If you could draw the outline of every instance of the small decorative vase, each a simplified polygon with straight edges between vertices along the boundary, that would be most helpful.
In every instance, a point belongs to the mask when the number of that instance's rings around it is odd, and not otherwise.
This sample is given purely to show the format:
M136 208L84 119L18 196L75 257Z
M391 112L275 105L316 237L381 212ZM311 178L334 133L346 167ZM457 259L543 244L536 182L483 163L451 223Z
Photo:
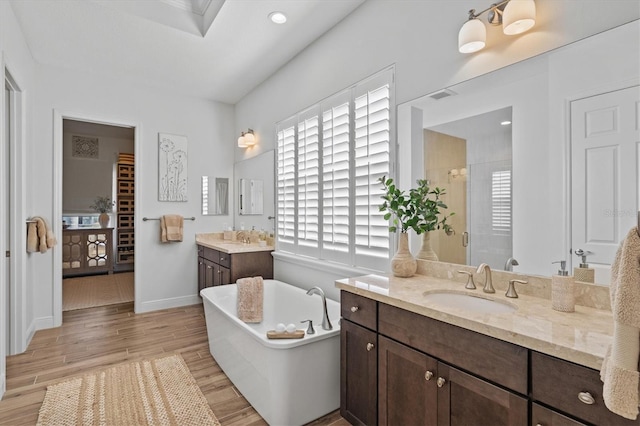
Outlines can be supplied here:
M101 213L99 216L99 223L102 228L106 228L109 225L110 217L107 213Z
M439 260L437 255L431 246L430 237L430 231L423 232L423 239L421 249L416 256L417 259L420 259L433 261L437 261Z
M412 255L409 249L408 236L407 232L401 232L399 240L398 249L391 261L392 272L395 277L410 277L414 275L417 269L417 263L415 259Z

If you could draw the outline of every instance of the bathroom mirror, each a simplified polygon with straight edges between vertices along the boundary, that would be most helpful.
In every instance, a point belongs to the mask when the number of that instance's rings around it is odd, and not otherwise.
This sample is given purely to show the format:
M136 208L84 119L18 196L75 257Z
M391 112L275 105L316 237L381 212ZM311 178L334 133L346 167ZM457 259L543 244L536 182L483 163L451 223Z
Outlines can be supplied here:
M255 179L239 179L239 215L259 215L263 214L263 181Z
M202 176L202 184L201 188L202 202L202 215L229 215L229 179L209 176Z
M627 175L635 177L634 191L629 192L633 207L604 206L572 209L572 204L577 206L576 194L583 193L587 179L572 175L572 152L579 151L570 135L580 133L572 122L572 107L576 117L578 102L598 95L638 86L640 78L640 60L637 45L640 23L634 22L424 96L398 106L399 180L402 188L414 187L416 179L431 179L433 187L445 181L450 192L447 196L454 212L465 222L453 222L456 235L432 235L435 245L451 243L462 245L463 233L468 231L468 246L456 257L443 251L442 261L475 265L486 261L494 269L504 269L507 259L512 256L520 263L512 269L519 273L549 276L558 270L553 261L566 260L570 272L580 263L573 251L588 245L596 237L587 235L585 241L578 241L576 236L585 223L603 223L598 229L610 228L608 246L615 247L635 224L639 190L637 162L632 163L636 170ZM445 153L428 155L427 139L432 132L462 136L467 153L474 147L468 138L482 135L481 125L502 113L510 114L512 123L503 128L504 133L486 137L486 145L476 154L484 160L475 166L469 159L455 161L448 158L455 149L450 147ZM502 205L502 212L511 228L511 250L497 239L505 239L506 231L498 226L493 184L504 184L507 177L510 182L510 202ZM587 261L596 269L596 283L608 284L613 255L603 250L593 250L602 252ZM609 166L598 159L590 176L601 176L596 179L601 188ZM477 166L488 167L474 194L474 175L482 174ZM412 236L412 251L416 254L420 247L420 239ZM607 126L606 121L597 119L586 126ZM474 224L485 223L485 231L473 228ZM472 251L473 244L479 243L483 250ZM511 167L507 167L507 154L511 154ZM501 144L509 138L510 149ZM468 134L455 134L466 127ZM616 190L610 186L603 193ZM610 214L628 211L633 214Z

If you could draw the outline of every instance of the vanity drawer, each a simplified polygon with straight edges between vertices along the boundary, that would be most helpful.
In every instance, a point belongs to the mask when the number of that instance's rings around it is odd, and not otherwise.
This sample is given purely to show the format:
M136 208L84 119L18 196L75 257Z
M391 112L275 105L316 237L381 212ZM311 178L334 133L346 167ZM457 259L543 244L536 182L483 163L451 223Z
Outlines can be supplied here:
M221 252L216 252L218 253L218 257L216 261L219 265L229 268L230 268L230 261L231 255L227 253Z
M598 371L553 357L536 352L532 352L531 362L532 396L534 400L542 402L590 423L598 425L636 425L640 424L639 420L634 421L626 419L611 412L606 408L602 396L603 385L600 379ZM588 392L594 399L594 404L586 404L577 397L581 392Z
M557 412L544 407L536 403L532 403L532 413L531 426L586 426L586 424L572 419Z
M377 301L345 291L341 291L341 316L346 319L375 331L377 328Z
M202 247L202 252L201 256L206 259L212 262L217 263L218 263L219 259L219 253L217 250L206 247Z
M379 310L378 332L439 359L524 395L528 393L528 349L466 329L449 324L392 306L380 303Z

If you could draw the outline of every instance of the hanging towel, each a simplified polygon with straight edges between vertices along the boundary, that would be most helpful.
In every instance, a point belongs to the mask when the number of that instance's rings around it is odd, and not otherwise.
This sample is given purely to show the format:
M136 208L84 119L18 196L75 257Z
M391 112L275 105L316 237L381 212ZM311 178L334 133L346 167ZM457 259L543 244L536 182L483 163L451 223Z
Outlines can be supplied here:
M260 323L263 319L263 307L264 287L263 278L259 276L257 277L242 278L237 280L237 315L240 320L249 323Z
M183 241L183 228L184 220L183 216L179 215L164 215L160 217L161 238L161 242L165 243L170 242L179 242Z
M611 275L610 295L614 325L614 332L612 344L608 349L599 375L604 383L603 390L603 398L608 409L613 412L629 419L636 419L638 414L640 373L638 371L638 362L640 355L640 239L637 228L633 227L628 234L618 249L612 266Z
M30 219L36 223L29 223L27 231L27 252L41 251L39 252L44 253L49 249L55 246L57 241L53 232L47 221L43 217L35 216ZM34 234L34 227L35 229L35 237Z

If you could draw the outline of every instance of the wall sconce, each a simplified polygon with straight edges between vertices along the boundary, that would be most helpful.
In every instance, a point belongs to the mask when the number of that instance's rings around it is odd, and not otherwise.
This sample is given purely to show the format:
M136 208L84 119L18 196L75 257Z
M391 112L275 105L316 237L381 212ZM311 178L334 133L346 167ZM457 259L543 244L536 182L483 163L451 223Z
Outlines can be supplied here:
M454 169L456 168L448 170L448 181L449 183L462 181L466 181L467 179L467 170L466 168Z
M249 128L247 132L241 132L241 136L239 137L237 142L239 148L246 148L254 146L256 144L256 140L255 135L253 130Z
M459 31L458 40L459 51L462 53L471 53L476 52L484 48L486 43L486 26L477 18L487 11L488 13L487 19L490 25L502 25L504 35L514 35L523 33L535 26L536 10L534 0L505 0L499 3L495 3L478 13L473 8L469 12L469 16L468 20Z

